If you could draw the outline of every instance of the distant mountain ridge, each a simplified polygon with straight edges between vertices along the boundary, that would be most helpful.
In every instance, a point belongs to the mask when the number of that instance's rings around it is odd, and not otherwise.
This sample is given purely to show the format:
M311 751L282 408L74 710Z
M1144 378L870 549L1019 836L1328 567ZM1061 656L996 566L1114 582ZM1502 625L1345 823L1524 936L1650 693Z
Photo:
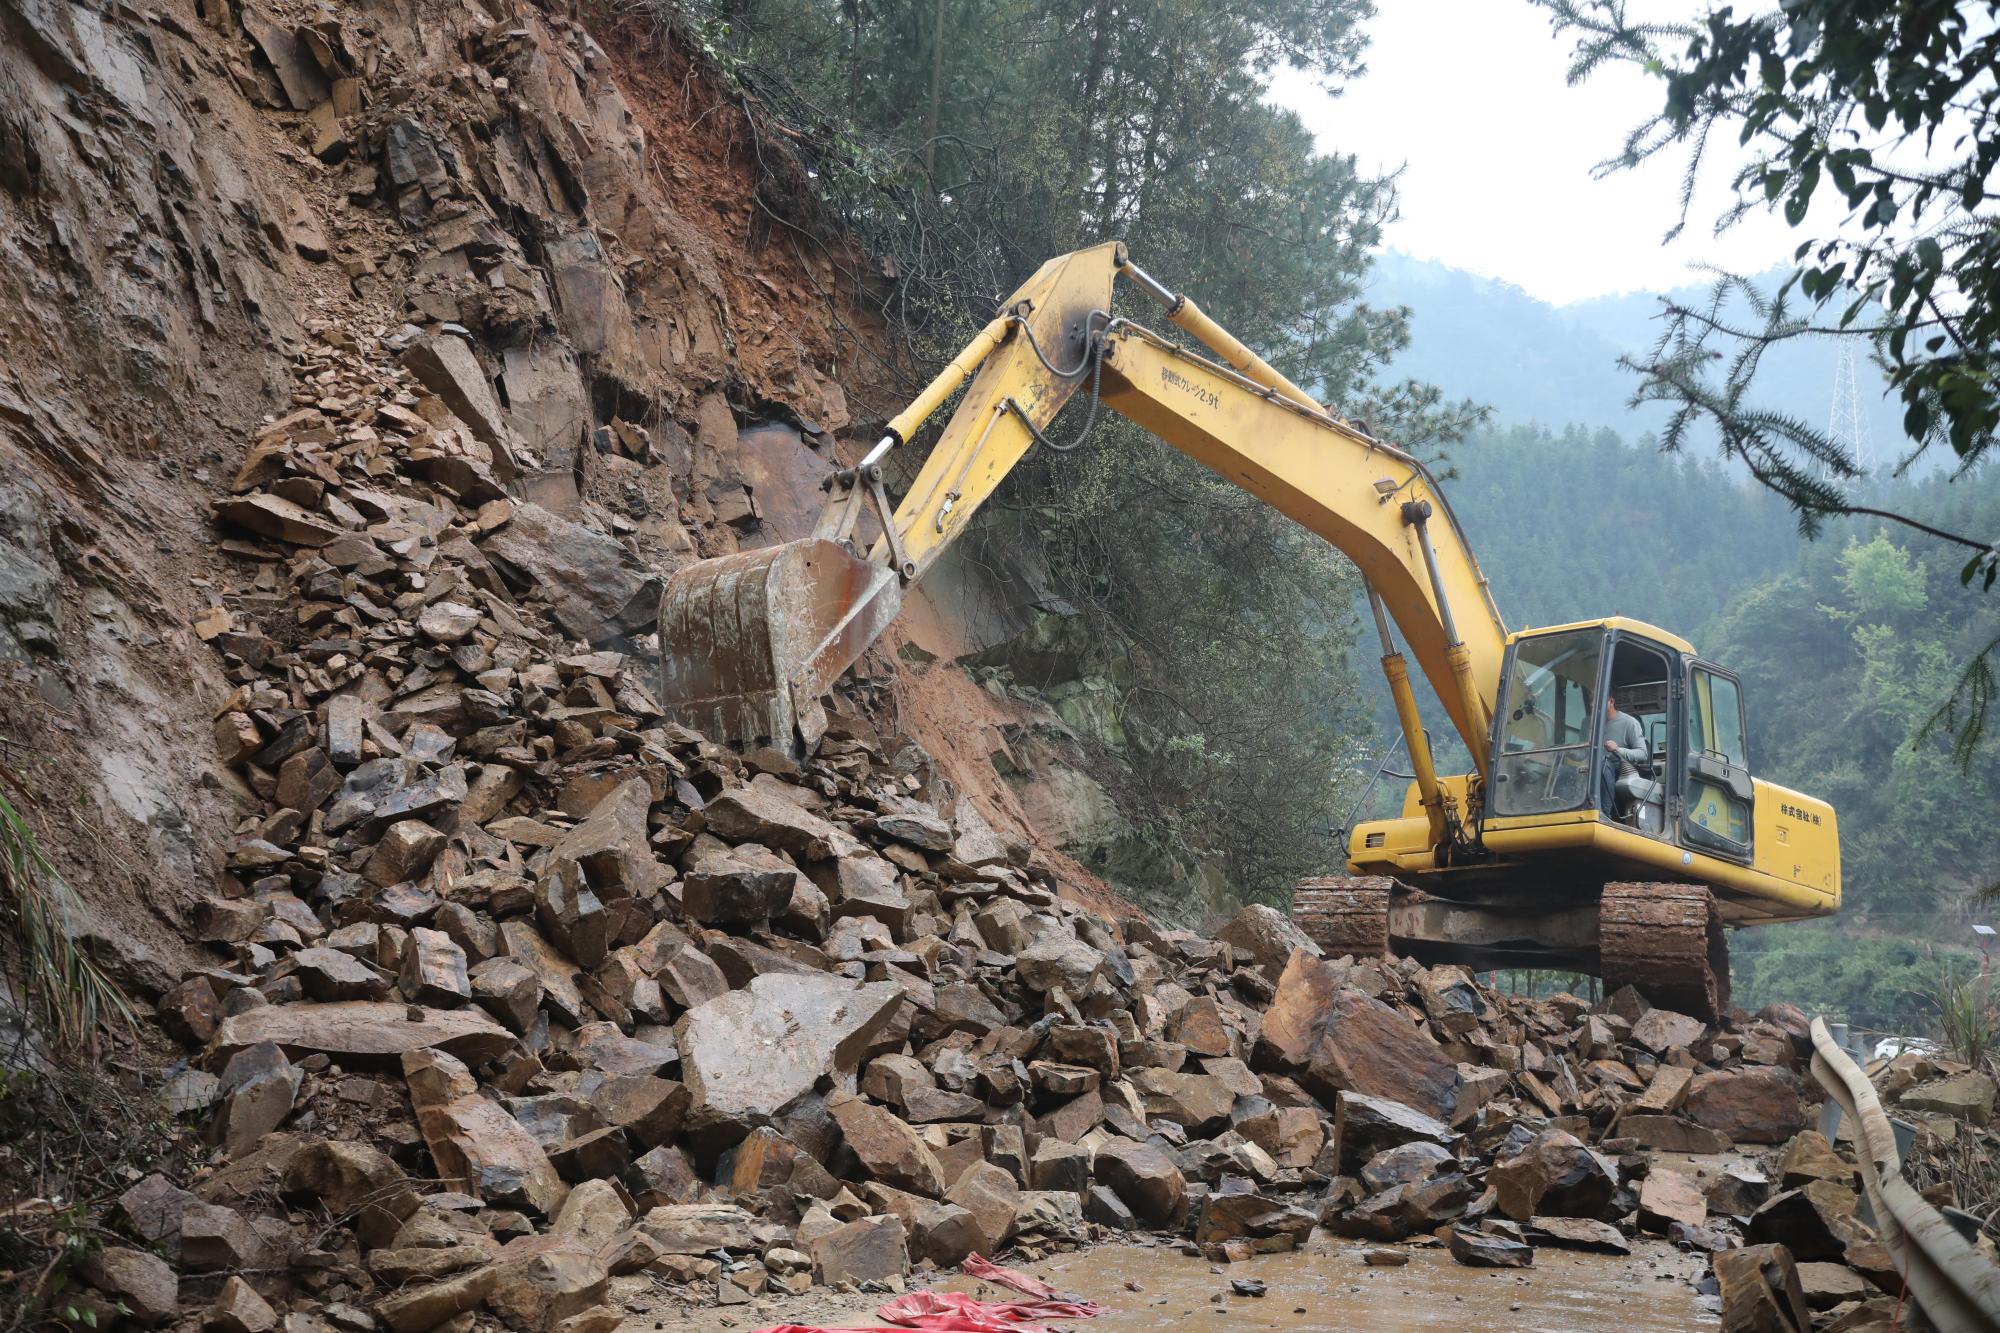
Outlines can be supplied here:
M1468 397L1493 407L1495 426L1538 425L1559 431L1567 425L1610 429L1631 440L1663 429L1670 412L1662 405L1627 406L1639 378L1618 365L1619 355L1649 356L1661 332L1659 299L1641 291L1558 306L1538 299L1513 284L1390 251L1378 255L1367 299L1378 305L1408 305L1413 312L1411 346L1391 364L1390 374L1438 384L1450 398ZM1784 410L1823 430L1832 405L1838 357L1832 340L1814 339L1768 352L1755 401L1760 406ZM1864 357L1857 363L1858 399L1871 456L1877 464L1892 462L1902 451L1901 410ZM1690 303L1706 298L1706 285L1694 283L1669 293ZM1775 287L1783 272L1773 272L1758 280L1764 288Z

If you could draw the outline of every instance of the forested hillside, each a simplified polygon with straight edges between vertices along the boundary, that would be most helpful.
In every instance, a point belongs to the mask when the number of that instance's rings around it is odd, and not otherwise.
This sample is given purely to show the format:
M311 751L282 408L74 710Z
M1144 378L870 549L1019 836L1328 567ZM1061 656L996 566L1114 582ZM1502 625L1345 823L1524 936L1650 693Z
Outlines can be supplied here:
M1395 372L1438 384L1492 406L1495 421L1504 426L1539 425L1559 431L1570 424L1614 430L1629 439L1665 427L1669 410L1661 404L1628 405L1639 379L1617 365L1620 355L1647 356L1661 334L1660 303L1650 292L1612 295L1555 307L1516 286L1391 251L1378 257L1368 290L1369 298L1386 306L1408 306L1414 313L1410 344L1393 362ZM1771 349L1761 372L1757 401L1820 427L1828 422L1840 355L1830 340L1810 340ZM1855 399L1877 460L1892 461L1901 431L1901 410L1872 366L1857 358ZM1698 306L1707 293L1698 273L1666 295ZM1755 279L1763 290L1774 290L1784 277L1780 270Z

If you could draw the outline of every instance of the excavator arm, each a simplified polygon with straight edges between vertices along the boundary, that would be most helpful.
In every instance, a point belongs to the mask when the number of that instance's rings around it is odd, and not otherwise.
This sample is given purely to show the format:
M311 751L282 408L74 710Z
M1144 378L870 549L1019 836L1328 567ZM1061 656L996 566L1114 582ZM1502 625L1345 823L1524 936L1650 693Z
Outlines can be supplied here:
M1456 815L1439 786L1402 657L1388 637L1391 618L1484 775L1506 633L1479 568L1433 479L1419 461L1332 414L1208 318L1193 301L1169 291L1129 261L1120 244L1106 244L1049 260L889 428L864 461L829 478L830 498L812 539L694 565L671 580L661 616L665 700L684 720L748 740L813 742L825 724L816 699L894 617L902 586L920 576L966 526L1072 395L1081 389L1337 547L1357 565L1367 582L1393 694L1438 841ZM963 384L965 395L893 514L881 483L880 458L904 442ZM1199 340L1214 357L1199 355L1139 325L1110 315L1113 279L1125 276L1165 307L1167 320ZM860 516L873 510L883 529L865 557L854 552Z

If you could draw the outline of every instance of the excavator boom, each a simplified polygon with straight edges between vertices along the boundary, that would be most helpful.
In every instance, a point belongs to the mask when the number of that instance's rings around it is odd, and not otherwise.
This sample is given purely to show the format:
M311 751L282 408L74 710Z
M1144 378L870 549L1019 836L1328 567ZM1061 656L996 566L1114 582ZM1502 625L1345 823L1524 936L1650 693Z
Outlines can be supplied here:
M816 741L820 723L810 702L894 615L889 585L869 569L912 582L949 546L1076 391L1095 386L1105 403L1337 546L1358 564L1481 765L1506 633L1475 560L1434 482L1417 460L1330 413L1216 324L1189 299L1166 291L1110 243L1052 259L1011 296L997 317L900 416L862 464L835 474L810 558L776 547L691 566L669 582L662 618L665 700L688 721L739 739L791 748ZM881 488L879 456L907 439L963 383L963 399L892 515ZM1110 312L1113 280L1122 273L1166 307L1168 320L1203 341L1219 360L1202 357ZM854 551L860 516L872 508L883 530L865 556L830 551L828 542Z

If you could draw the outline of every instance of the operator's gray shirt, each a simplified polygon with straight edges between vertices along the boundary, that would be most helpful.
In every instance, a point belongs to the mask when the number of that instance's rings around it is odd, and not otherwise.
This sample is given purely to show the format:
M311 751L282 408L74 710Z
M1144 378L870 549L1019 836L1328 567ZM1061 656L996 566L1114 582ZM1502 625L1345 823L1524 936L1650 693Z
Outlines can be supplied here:
M1637 766L1651 757L1639 720L1631 714L1622 712L1614 717L1607 717L1604 732L1604 739L1615 746L1620 765L1620 774L1637 771Z

